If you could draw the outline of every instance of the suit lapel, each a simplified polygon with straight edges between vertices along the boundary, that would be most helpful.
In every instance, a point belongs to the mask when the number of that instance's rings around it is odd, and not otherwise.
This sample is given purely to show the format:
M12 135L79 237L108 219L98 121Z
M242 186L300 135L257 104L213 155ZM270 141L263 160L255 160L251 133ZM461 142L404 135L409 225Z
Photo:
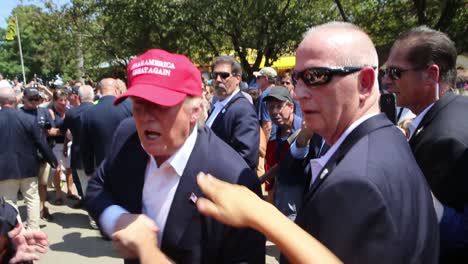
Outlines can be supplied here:
M447 94L434 103L433 107L428 111L416 129L414 134L411 138L409 142L410 146L414 150L421 138L420 135L422 135L426 126L430 124L430 123L439 113L442 109L443 109L451 102L456 98L456 95L451 92L448 92Z
M305 197L305 201L311 199L321 185L333 171L346 154L361 138L375 130L384 127L392 126L393 124L389 122L387 118L383 114L379 114L368 119L355 128L346 138L338 148L335 153L331 156L326 165L323 167L314 183L313 183Z
M213 122L212 127L215 127L219 122L217 121L223 120L223 117L225 113L226 113L228 109L233 103L239 99L244 97L241 91L240 91L227 103L229 104L225 105L216 117L214 121Z
M199 154L202 148L201 139L202 130L198 130L198 137L192 152L182 175L173 200L164 231L161 248L164 250L171 246L177 246L180 242L180 240L189 225L192 221L194 214L198 212L195 204L191 198L193 193L197 197L201 197L202 193L196 182L196 176L201 170L200 165L204 162L197 157L204 156ZM192 155L196 153L198 155Z

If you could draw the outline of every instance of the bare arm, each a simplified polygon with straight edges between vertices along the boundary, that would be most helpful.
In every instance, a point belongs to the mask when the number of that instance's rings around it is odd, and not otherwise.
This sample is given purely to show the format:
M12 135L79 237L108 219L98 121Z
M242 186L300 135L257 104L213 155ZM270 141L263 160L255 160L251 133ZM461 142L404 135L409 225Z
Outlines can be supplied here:
M267 142L268 142L271 132L272 128L272 122L270 121L262 121L261 126L261 127L263 131L266 136Z
M226 224L238 227L251 227L263 233L273 242L277 245L280 250L288 259L292 263L342 263L338 258L318 241L290 220L270 204L262 200L245 187L227 183L216 179L210 175L200 173L197 177L198 184L202 190L211 200L203 198L198 199L197 206L202 213L212 217Z
M49 90L46 86L39 84L38 85L41 90L42 91L49 97L47 98L52 98L53 94L52 91Z

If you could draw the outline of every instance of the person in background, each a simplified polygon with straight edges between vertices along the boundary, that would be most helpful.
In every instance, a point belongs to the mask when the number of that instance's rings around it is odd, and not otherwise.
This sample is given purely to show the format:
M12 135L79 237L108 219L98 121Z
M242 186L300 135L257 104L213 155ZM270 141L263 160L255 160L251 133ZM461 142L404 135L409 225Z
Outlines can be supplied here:
M18 190L22 192L26 204L28 217L27 226L28 229L39 230L40 204L39 206L38 181L39 165L38 152L53 167L57 167L57 161L52 151L46 142L46 138L42 135L35 118L16 109L16 96L14 90L10 87L0 88L0 144L2 150L0 152L0 194L15 205L18 198Z
M396 93L397 105L409 108L417 116L409 126L410 134L409 144L418 163L432 191L440 229L440 242L441 256L440 263L468 263L468 184L467 180L468 170L468 115L462 113L468 112L468 97L454 95L450 90L455 87L457 50L454 43L445 33L422 26L412 29L402 34L395 42L392 47L387 61L383 83L389 88L389 92Z
M294 114L299 117L302 118L302 112L300 108L300 105L298 101L294 99L295 97L294 89L294 85L293 81L291 77L291 73L289 72L285 72L280 75L280 80L279 78L280 85L281 85L287 88L287 89L290 93L293 99L294 107Z
M50 137L58 135L59 129L53 127L54 121L48 109L40 106L43 99L38 89L33 87L27 87L23 93L23 106L19 109L23 112L33 117L40 129L41 137L45 138L50 148L52 149L54 144ZM52 216L46 206L47 196L47 187L50 171L50 164L47 162L42 155L39 160L38 185L40 201L40 217L48 221L52 220Z
M219 99L210 111L208 118L206 122L206 126L211 128L215 134L234 149L247 163L254 171L258 165L260 132L255 110L253 106L240 90L240 85L242 73L242 69L239 63L233 58L229 56L221 56L214 59L212 66L212 78L214 82L215 91Z
M81 126L82 114L93 106L94 94L93 87L86 85L79 86L81 87L76 86L72 87L72 91L73 97L77 97L72 101L75 106L67 110L63 122L62 129L68 129L71 133L73 139L70 154L70 166L72 170L73 177L79 193L82 199L75 204L75 207L81 207L86 191L88 178L84 172L80 153L81 137Z
M80 198L73 193L73 179L70 164L70 158L67 153L68 152L66 134L67 130L62 128L66 110L67 110L66 106L68 101L68 94L66 90L62 89L56 89L53 93L52 101L49 106L49 111L53 121L53 127L59 131L51 138L54 142L53 151L59 162L59 166L55 169L52 170L53 180L56 195L54 203L56 205L64 205L64 195L61 189L61 180L62 174L64 174L67 186L67 198L74 200L79 200Z
M290 144L294 141L302 126L302 119L294 114L294 105L292 97L289 91L284 86L276 86L271 88L270 92L265 98L267 108L272 122L277 128L276 134L274 138L268 142L266 153L266 170L268 171L276 166L277 172L275 177L266 182L265 188L268 192L269 200L273 202L279 209L293 220L297 214L297 210L302 199L303 189L300 189L298 193L288 187L288 182L292 181L293 176L286 171L278 169L282 163L286 155L290 150Z
M266 108L266 103L264 100L269 91L269 89L275 85L277 76L277 72L273 68L269 67L264 67L258 72L253 73L256 78L256 83L257 81L259 91L261 94L258 100L257 111L258 118L262 129L268 141L271 135L275 133L275 131L272 132L272 125L270 117Z
M116 79L110 78L105 78L100 81L99 86L99 91L102 96L96 105L83 113L81 124L81 144L80 148L83 165L86 175L91 176L96 168L98 167L108 154L111 147L112 138L115 131L121 121L126 118L132 116L131 109L131 102L127 100L118 106L114 106L113 102L119 93Z

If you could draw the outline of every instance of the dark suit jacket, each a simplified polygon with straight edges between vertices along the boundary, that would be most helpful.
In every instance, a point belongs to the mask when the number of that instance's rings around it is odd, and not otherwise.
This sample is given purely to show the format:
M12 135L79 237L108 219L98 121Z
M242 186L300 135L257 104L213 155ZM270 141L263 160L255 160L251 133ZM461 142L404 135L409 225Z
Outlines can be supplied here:
M238 92L220 112L214 121L211 127L215 134L234 149L247 163L251 169L255 170L258 164L260 135L259 136L260 128L254 106L249 102L241 92Z
M75 169L82 169L82 164L80 152L80 143L81 131L82 115L89 109L95 105L90 102L83 102L81 104L66 111L65 118L62 125L62 129L65 130L69 129L73 137L73 142L72 140L70 163L71 167Z
M222 141L209 128L199 129L195 145L184 171L174 197L163 234L161 247L163 252L178 263L265 263L265 238L260 234L250 229L237 229L229 227L199 213L194 203L188 199L193 191L198 197L203 195L196 182L196 175L201 171L209 173L225 181L246 185L260 195L261 191L258 179L238 154ZM108 206L115 204L120 205L131 213L142 214L142 194L145 172L149 157L147 153L143 150L138 137L133 119L129 118L122 122L116 133L110 153L89 182L85 203L91 216L96 220Z
M16 109L7 107L0 108L0 144L1 148L0 155L0 180L18 179L38 176L40 162L37 153L38 149L42 155L53 167L57 167L57 160L47 143L45 137L40 133L40 129L35 118Z
M83 114L80 150L84 169L87 174L91 174L94 170L105 158L111 147L113 135L120 122L124 119L132 115L131 108L131 103L129 100L125 100L117 106L112 105L115 98L115 96L103 96L94 107L92 107Z
M461 214L468 205L468 111L468 98L448 93L436 102L423 118L410 141L410 145L413 151L415 157L428 182L431 189L436 197L445 205L453 208ZM441 256L444 263L468 263L468 248L467 247L454 251L445 253Z
M296 220L299 225L325 245L345 263L438 263L439 238L437 222L429 189L420 170L402 133L390 123L382 113L367 120L355 129L332 156L307 193L303 206L299 211Z

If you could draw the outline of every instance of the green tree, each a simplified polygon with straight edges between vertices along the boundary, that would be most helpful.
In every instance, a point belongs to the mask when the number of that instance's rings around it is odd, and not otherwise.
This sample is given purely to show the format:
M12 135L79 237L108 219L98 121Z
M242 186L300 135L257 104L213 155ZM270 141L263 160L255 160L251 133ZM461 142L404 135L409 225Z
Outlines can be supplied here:
M263 57L265 61L265 65L269 66L283 54L292 53L300 40L303 33L307 28L328 18L328 5L323 5L320 1L278 0L265 1L245 0L236 2L200 0L198 1L186 1L186 10L195 10L188 15L186 23L196 32L196 36L211 49L213 55L217 55L227 50L234 50L239 59L241 64L251 78L253 71L258 70ZM257 57L251 66L248 58L251 50Z
M18 6L12 10L12 16L17 16L19 25L25 70L27 82L33 78L34 74L42 75L42 69L40 60L38 59L41 55L40 48L44 39L44 37L37 28L38 22L38 17L42 14L42 10L38 7L33 5L28 5L24 6ZM2 62L0 65L0 71L5 72L7 76L22 78L20 59L20 55L17 37L12 41L7 41L3 40L0 47L0 55Z
M395 39L403 32L413 27L420 25L426 25L430 27L447 33L455 42L460 52L466 51L467 46L466 28L468 21L467 9L468 3L462 0L397 0L393 1L375 0L334 0L336 6L335 11L335 17L339 19L348 21L357 25L365 29L371 36L377 47L381 62L384 62Z

